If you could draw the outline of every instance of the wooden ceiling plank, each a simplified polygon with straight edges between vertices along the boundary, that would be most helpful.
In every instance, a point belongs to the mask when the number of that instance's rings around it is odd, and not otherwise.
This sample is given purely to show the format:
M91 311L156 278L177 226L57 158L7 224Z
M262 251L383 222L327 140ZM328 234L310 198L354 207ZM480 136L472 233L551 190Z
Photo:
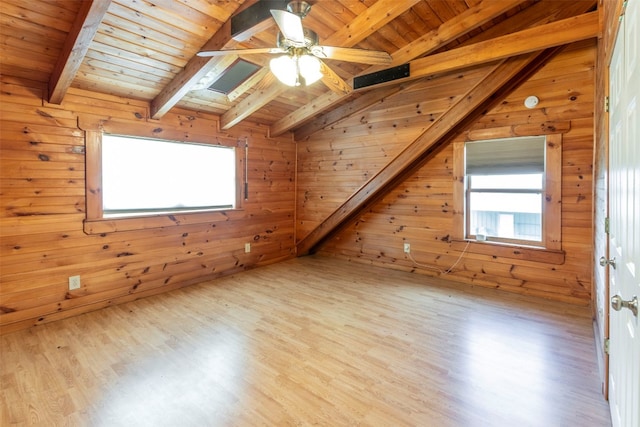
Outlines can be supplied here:
M134 2L126 2L130 3L127 7L133 8L135 12L145 14L144 18L152 18L157 24L159 30L171 35L176 31L180 31L188 27L192 33L192 37L196 35L201 39L208 37L212 25L220 25L230 18L230 12L224 8L214 4L207 5L209 10L204 12L195 7L187 1L163 0L155 0L148 3L152 7L144 6L136 6ZM142 16L138 16L135 21L141 21ZM179 40L184 40L181 36Z
M114 2L110 8L109 13L104 20L103 32L107 27L110 34L120 38L120 30L130 32L133 38L142 44L147 43L161 43L165 48L167 53L174 51L182 52L185 47L194 48L189 44L194 40L201 40L206 39L207 35L202 35L203 30L199 29L199 33L192 29L187 30L187 24L176 19L170 25L163 22L158 22L158 18L151 15L151 11L155 11L157 7L146 7L142 6L132 10L133 5L127 6ZM141 31L145 35L144 39L140 37Z
M54 104L60 104L77 73L102 20L111 2L110 0L93 0L82 2L78 14L66 39L62 51L52 72L49 82L48 102Z
M419 0L407 0L403 1L393 0L380 0L365 12L359 15L348 25L325 40L322 44L331 45L337 45L341 47L352 47L404 12ZM278 84L270 88L260 91L256 91L224 114L221 119L221 125L223 129L228 129L262 108L290 88L284 85ZM334 90L328 93L334 95Z
M48 2L44 2L36 8L31 7L31 2L19 1L12 2L4 1L1 3L2 9L2 15L13 17L14 19L8 21L13 22L23 19L31 24L41 28L49 28L57 31L61 34L67 34L71 29L79 14L79 10L69 10Z
M409 45L391 54L393 59L391 66L399 65L438 49L443 46L523 2L525 0L509 0L502 1L484 0L481 4L468 10L455 19L444 23L438 28L426 34ZM343 101L347 96L337 99L333 93L328 93L295 111L273 124L270 131L272 135L279 135L308 121L327 110L337 103ZM319 129L320 122L315 122L303 130L303 135L309 135ZM369 73L385 68L378 66L372 66L365 71ZM353 86L352 78L347 84ZM372 103L379 101L371 99Z
M297 255L299 256L314 252L316 248L356 218L368 207L392 190L396 184L419 168L428 156L449 140L465 126L517 87L558 52L560 48L553 48L540 52L531 53L503 60L495 66L484 78L434 121L435 122L351 196L319 225L297 244Z
M151 101L150 114L153 119L158 119L162 117L184 97L196 83L210 71L221 59L218 57L212 57L208 58L204 57L194 56L189 61L182 71L176 75L172 81ZM201 50L220 50L233 48L238 42L231 37L231 21L227 20L209 40L202 46ZM264 30L264 23L259 23L249 30L245 31L245 35L251 32L256 33ZM273 25L273 19L266 20Z
M99 32L92 43L91 48L87 53L86 57L99 57L103 60L129 68L142 69L146 67L156 69L174 74L180 71L181 67L165 62L154 61L153 63L149 64L145 57L138 56L135 51L127 51L121 50L116 46L103 43L100 39ZM110 40L111 44L114 41Z
M191 8L211 17L215 17L215 19L221 22L228 20L232 13L238 8L242 1L237 1L217 2L201 0L180 0L180 2Z

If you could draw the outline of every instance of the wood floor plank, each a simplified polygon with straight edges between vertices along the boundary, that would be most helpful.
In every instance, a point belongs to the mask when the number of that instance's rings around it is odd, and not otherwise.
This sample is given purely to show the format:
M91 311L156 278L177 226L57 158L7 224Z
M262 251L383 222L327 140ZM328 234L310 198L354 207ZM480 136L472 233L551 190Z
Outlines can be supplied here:
M405 426L610 426L608 407L600 392L589 309L481 288L468 287L405 272L382 269L319 256L294 259L0 337L0 425L183 426L326 425Z

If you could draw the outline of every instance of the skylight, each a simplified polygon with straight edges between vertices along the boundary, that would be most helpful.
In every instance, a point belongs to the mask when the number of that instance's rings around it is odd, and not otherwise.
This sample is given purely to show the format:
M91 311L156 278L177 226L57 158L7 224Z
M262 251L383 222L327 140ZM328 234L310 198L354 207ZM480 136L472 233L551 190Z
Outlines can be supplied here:
M260 69L260 66L240 58L224 71L221 76L208 87L209 90L221 93L226 95L230 93L238 87L242 83L250 77Z

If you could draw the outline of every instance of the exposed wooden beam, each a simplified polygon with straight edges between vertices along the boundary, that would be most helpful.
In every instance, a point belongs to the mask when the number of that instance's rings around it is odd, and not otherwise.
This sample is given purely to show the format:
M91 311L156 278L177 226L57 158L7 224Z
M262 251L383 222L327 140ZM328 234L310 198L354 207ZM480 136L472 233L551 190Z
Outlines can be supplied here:
M256 87L253 93L238 103L221 116L220 121L220 127L223 129L229 129L243 120L251 113L278 97L287 88L269 71ZM256 102L258 105L256 109Z
M182 71L176 75L170 83L151 101L150 110L150 114L153 119L159 119L163 116L184 97L197 82L216 66L219 61L224 61L223 57L204 57L194 56L188 62ZM202 46L201 50L215 50L230 49L234 47L237 43L231 32L231 20L227 17L218 17L226 21L211 38ZM242 32L242 37L250 37L251 35L265 30L265 25L274 25L273 19L268 19L264 22L259 22Z
M267 76L270 72L269 67L263 67L254 74L226 95L228 99L231 103L237 99L250 89L254 87Z
M353 21L331 36L321 43L328 46L335 45L342 47L352 47L409 9L420 0L379 0L362 14L358 15ZM255 92L233 107L224 114L221 119L221 125L223 129L228 129L242 121L290 88L284 85L277 84L265 94Z
M251 94L228 110L221 116L220 123L222 129L228 129L236 125L267 104L272 101L286 91L289 87L282 84L270 72L266 75L271 77L270 79L271 85L262 84L267 81L267 77L261 81L261 90L256 90Z
M506 59L495 65L489 73L445 112L428 128L339 207L323 222L297 244L297 255L304 255L314 251L323 243L360 215L366 209L393 189L395 185L417 170L425 162L427 158L479 116L526 80L558 52L561 48L552 48L541 52L530 53Z
M596 10L598 0L578 0L570 2L562 1L537 1L515 14L508 17L496 25L492 26L460 44L464 46L484 41L507 34L538 26L579 15Z
M344 95L349 94L352 90L351 86L350 86L328 66L323 62L321 62L321 72L323 75L322 80L325 85L331 90L336 93L340 95Z
M475 44L454 49L411 61L410 65L411 73L408 77L368 87L380 87L385 85L401 83L436 74L491 62L514 56L597 37L599 33L599 22L598 11L584 14L528 29Z
M61 53L52 72L49 82L48 102L54 104L60 104L64 97L82 63L91 43L104 16L112 0L88 0L82 2L77 16L67 37Z
M522 3L525 0L507 0L503 1L485 0L481 3L470 8L455 18L445 22L438 28L428 33L401 49L392 54L393 61L389 66L396 66L440 48L463 35ZM332 93L327 93L281 119L272 125L270 131L271 135L278 135L308 121L327 110L337 103L345 100L347 95L339 97ZM384 68L379 66L372 66L367 69L366 73L374 72ZM309 135L319 128L314 127L306 130L303 137ZM353 78L348 81L349 86L353 87ZM371 98L374 103L378 101ZM296 139L300 138L296 134Z

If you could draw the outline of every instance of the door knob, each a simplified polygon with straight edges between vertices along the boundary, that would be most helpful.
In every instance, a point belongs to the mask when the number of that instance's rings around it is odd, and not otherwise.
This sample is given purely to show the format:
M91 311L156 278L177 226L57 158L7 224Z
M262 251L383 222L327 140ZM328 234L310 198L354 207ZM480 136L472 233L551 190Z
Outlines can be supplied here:
M635 295L631 300L627 301L623 300L620 295L616 295L611 298L611 306L614 310L619 311L623 308L627 308L632 311L633 314L636 318L638 315L638 299Z
M615 270L616 266L616 262L615 257L609 260L607 260L603 255L599 260L599 264L602 266L611 265Z

